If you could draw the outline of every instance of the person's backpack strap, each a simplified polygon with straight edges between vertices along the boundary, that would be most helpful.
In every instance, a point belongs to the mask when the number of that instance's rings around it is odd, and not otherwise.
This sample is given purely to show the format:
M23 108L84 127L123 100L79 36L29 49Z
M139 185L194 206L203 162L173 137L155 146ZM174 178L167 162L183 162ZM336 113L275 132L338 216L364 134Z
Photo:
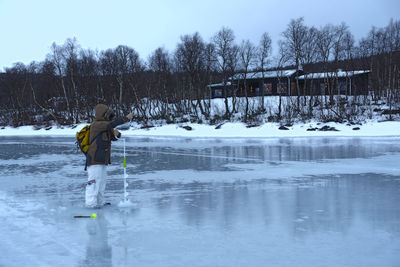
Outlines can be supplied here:
M91 144L92 143L103 133L108 131L106 130L99 132L93 139L92 141L89 141L89 147Z

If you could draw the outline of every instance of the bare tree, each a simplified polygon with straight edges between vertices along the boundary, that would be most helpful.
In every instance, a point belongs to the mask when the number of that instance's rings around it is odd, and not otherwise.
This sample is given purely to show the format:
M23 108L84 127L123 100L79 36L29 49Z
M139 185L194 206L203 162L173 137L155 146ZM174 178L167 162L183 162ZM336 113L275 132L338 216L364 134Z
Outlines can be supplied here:
M75 37L73 39L69 38L65 41L63 49L64 53L62 55L64 56L64 60L66 64L66 75L71 83L72 90L73 94L73 98L75 101L75 108L74 106L75 114L75 123L78 123L79 119L79 106L80 108L79 102L80 96L78 91L78 87L76 83L76 78L78 59L78 55L80 47Z
M355 44L354 37L351 33L350 31L345 33L343 40L344 45L343 50L344 48L344 59L346 63L346 67L345 65L346 71L346 91L345 93L347 98L349 94L353 94L350 91L349 81L348 70L350 69L354 69L352 63L355 56Z
M125 99L126 90L129 84L128 79L129 77L142 69L142 63L140 59L139 55L134 49L124 45L120 45L114 49L109 49L101 53L100 58L101 65L103 74L109 76L114 77L117 82L118 86L117 92L118 96L115 93L112 98L118 103L119 107L123 108L122 105L127 103L129 99Z
M86 119L90 120L93 111L92 107L96 105L99 99L103 99L104 95L101 84L101 77L98 53L90 49L81 49L80 52L77 64L77 77L78 83L80 87L79 91L80 93L80 100L83 102L80 106L81 113L86 113Z
M239 67L240 58L239 54L240 48L239 46L235 44L232 47L229 51L228 56L228 77L232 77L238 72L240 65ZM232 105L232 109L229 114L234 114L237 110L237 102L236 93L238 89L239 84L233 84L233 79L232 82L230 89L231 101Z
M328 68L332 53L332 49L334 45L335 29L333 25L329 24L321 28L318 32L317 43L316 41L318 51L319 59L323 65L323 72L325 73L324 78L325 89L327 89L329 94L329 103L333 105L333 91L332 87L330 83L329 70ZM324 92L325 97L327 92Z
M167 118L169 113L169 100L171 96L168 92L168 81L171 74L172 65L171 58L168 51L164 48L158 48L150 55L148 60L149 68L153 73L156 77L155 83L157 98L158 102L160 111L163 118Z
M201 114L206 115L204 109L202 101L204 94L204 84L202 81L202 73L205 69L206 65L205 58L205 45L200 35L197 32L192 35L185 35L181 37L181 43L178 44L175 54L175 58L179 61L179 65L183 68L183 70L188 76L188 82L189 92L193 92L193 95L189 95L189 99L192 100L194 95L196 100L196 104L194 106L194 110L197 114L197 108L201 109L200 110Z
M223 86L223 91L225 107L225 118L227 119L230 117L231 113L229 109L228 100L227 86L230 70L229 66L232 61L230 63L230 60L235 53L234 43L235 37L233 30L229 28L223 27L219 32L214 35L213 39L213 43L216 49L216 60L218 64L218 69L222 76Z
M282 94L281 87L280 89L281 83L282 71L277 71L278 84L277 88L277 92L279 95L278 111L277 116L277 121L281 121L282 117ZM286 55L282 52L285 50L281 49L280 48L280 53L277 59L277 68L278 70L282 68L283 65L286 60Z
M389 108L388 115L389 113L389 120L393 120L392 114L392 110L395 103L399 98L399 90L398 86L399 74L399 62L396 62L394 55L395 51L400 50L400 21L395 21L394 22L392 18L389 23L383 30L383 35L384 49L384 75L383 82Z
M256 57L256 47L248 40L244 41L244 39L241 44L239 52L240 60L241 72L244 85L244 90L246 102L245 111L245 115L244 120L246 123L248 119L249 107L248 91L247 84L247 75L249 71L250 68L254 65Z
M347 25L343 22L341 24L335 27L334 37L332 51L333 49L333 62L334 62L336 66L335 71L335 84L338 97L340 94L340 87L338 73L339 70L337 66L339 65L339 61L346 59L346 45L349 45L348 40L349 42L348 38L350 38L350 32ZM340 103L336 102L337 106Z
M282 34L284 39L280 41L280 45L281 53L285 55L285 60L289 63L294 64L296 69L296 77L298 77L300 69L302 69L302 65L304 56L304 50L307 40L307 26L304 25L304 18L302 17L297 19L292 19L288 25L286 30ZM298 96L297 101L297 108L300 109L300 91L298 79L296 79L296 88Z
M315 63L317 59L317 49L316 42L317 34L318 30L314 27L312 27L307 30L306 38L306 42L304 48L303 61L304 65ZM306 90L307 84L309 88L309 90L308 94L309 96L308 114L308 118L312 117L313 108L314 104L313 101L313 97L315 93L313 90L313 75L312 73L310 74L305 74L304 76L303 87L303 92L304 106L306 106ZM308 85L308 78L310 78L310 84Z
M216 76L217 72L216 50L214 43L209 43L205 45L204 55L205 65L205 81L206 79L208 85L212 84L214 76ZM211 89L212 88L208 87L208 92L209 100L208 107L206 106L204 107L208 109L206 113L210 116L211 104L211 100L212 94Z
M116 59L117 69L117 78L119 85L119 104L121 105L123 101L123 92L124 82L126 75L134 73L141 65L138 53L132 48L125 46L120 45L114 51Z
M39 75L40 64L35 63L37 62L33 62L27 67L28 75L29 85L31 89L33 98L33 102L43 111L50 115L53 118L54 122L58 123L58 119L57 117L51 109L45 107L45 105L39 103L40 100L38 99L37 94L34 87L35 87L34 84L35 76L36 78L38 73Z
M64 52L65 54L64 47L60 46L58 46L54 41L51 47L51 53L47 55L48 59L53 63L56 69L57 75L60 81L65 101L70 118L71 120L73 117L73 113L71 108L66 86L65 83L65 78L67 70L67 65L65 59ZM67 120L68 122L68 117Z
M265 91L265 85L264 81L265 77L264 75L266 67L269 63L269 58L271 54L272 50L272 44L271 46L272 41L268 33L266 33L266 32L262 34L260 42L258 47L256 56L258 60L259 67L261 71L262 75L262 82L261 80L262 85L261 92L262 90L261 98L262 96L261 103L261 111L265 111L264 101Z

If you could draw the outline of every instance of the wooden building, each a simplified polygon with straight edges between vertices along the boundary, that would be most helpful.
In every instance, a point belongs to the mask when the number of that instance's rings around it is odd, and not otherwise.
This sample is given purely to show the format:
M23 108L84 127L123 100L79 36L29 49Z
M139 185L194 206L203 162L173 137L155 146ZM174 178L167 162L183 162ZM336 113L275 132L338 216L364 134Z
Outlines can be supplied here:
M263 95L263 89L264 91L264 95L290 95L293 93L290 91L295 89L295 82L296 70L292 69L287 70L279 70L260 72L251 72L246 74L246 81L247 95L251 97L254 96L259 96ZM229 78L229 82L226 83L227 97L232 96L234 92L237 97L245 96L244 75L245 74L239 73ZM219 83L217 84L212 84L208 86L211 98L224 97L224 83Z
M368 86L370 70L359 70L347 71L339 70L336 72L332 72L310 73L305 74L298 77L300 91L300 95L325 95L329 94L344 95L364 95L368 94L369 88Z
M251 97L255 96L284 95L288 96L305 95L346 94L346 95L363 94L368 94L368 89L369 75L370 71L366 70L359 70L345 71L339 70L335 72L305 73L302 71L297 72L300 76L296 77L296 69L290 69L286 70L276 70L263 72L251 72L246 74L246 78L241 72L229 78L229 81L225 84L226 94L227 98L233 95L240 97L245 96L245 77L246 79L247 96ZM224 97L224 83L207 85L211 98L217 98ZM299 93L297 90L297 81L299 86Z

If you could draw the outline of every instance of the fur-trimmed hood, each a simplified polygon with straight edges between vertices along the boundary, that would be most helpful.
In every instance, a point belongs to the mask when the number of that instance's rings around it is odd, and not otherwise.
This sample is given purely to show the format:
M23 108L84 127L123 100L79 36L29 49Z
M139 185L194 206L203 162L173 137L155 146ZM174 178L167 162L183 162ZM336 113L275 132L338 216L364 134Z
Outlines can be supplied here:
M111 121L115 118L115 114L113 110L107 107L109 106L102 104L97 104L95 108L95 120L100 121Z

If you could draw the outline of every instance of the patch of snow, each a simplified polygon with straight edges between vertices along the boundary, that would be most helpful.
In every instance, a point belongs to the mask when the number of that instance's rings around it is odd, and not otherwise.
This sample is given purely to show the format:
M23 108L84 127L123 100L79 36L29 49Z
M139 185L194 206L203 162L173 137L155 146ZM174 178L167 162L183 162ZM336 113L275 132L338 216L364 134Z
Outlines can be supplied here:
M137 124L132 124L129 130L121 130L123 136L129 137L133 136L164 137L162 136L175 137L190 137L213 138L269 138L292 137L326 137L335 136L358 137L391 136L400 136L400 121L386 121L382 122L374 121L370 121L362 125L349 125L337 123L322 123L312 122L304 124L302 123L295 124L285 131L277 129L281 126L277 123L267 123L255 127L247 128L245 124L240 122L228 122L223 124L217 130L215 125L210 125L193 123L175 124L162 125L149 128L142 128ZM76 128L66 127L54 127L49 130L42 129L36 130L31 126L24 126L16 128L10 127L6 127L0 130L0 136L74 136L85 124L79 124ZM308 128L320 128L324 126L333 127L339 131L307 131ZM181 126L189 126L193 129L190 132ZM361 128L356 131L352 129L356 127Z

